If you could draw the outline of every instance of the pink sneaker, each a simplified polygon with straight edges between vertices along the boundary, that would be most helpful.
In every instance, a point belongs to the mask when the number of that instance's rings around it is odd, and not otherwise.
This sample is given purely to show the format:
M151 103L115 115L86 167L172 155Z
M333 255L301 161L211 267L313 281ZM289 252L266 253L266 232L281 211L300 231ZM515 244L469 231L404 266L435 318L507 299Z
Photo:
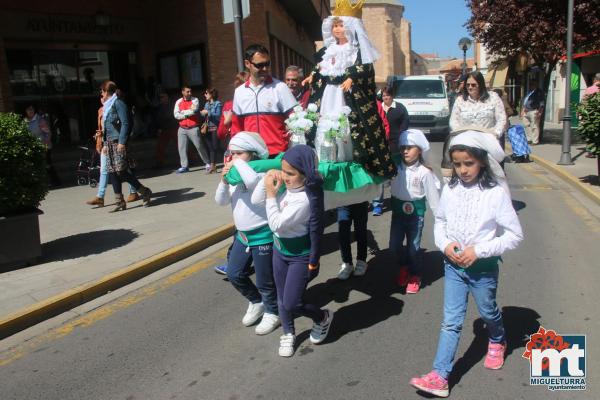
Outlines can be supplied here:
M440 397L448 397L449 395L448 381L442 377L435 371L431 371L431 372L427 374L420 377L415 377L410 380L410 384L417 389L430 394Z
M504 355L506 348L506 343L492 343L490 342L488 346L488 351L484 363L485 368L497 370L503 367L504 361Z
M421 279L420 277L413 275L411 275L406 289L406 293L410 294L414 294L418 293L420 289Z
M407 285L408 284L410 275L407 266L401 266L399 272L397 276L397 282L398 286L403 287Z

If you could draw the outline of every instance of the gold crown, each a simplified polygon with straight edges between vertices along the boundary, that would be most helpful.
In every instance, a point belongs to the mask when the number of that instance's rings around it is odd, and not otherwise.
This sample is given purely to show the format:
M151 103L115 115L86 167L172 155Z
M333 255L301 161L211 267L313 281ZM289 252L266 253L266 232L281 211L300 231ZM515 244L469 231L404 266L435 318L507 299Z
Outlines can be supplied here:
M362 18L362 8L366 0L359 0L356 4L352 4L352 0L336 0L335 4L335 8L333 12L333 16L345 16L358 18Z

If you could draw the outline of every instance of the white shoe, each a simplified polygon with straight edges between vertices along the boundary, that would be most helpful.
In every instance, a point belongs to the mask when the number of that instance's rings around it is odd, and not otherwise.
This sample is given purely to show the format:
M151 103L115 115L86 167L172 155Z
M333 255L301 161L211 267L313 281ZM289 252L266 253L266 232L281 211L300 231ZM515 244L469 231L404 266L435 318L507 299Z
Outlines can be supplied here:
M310 341L314 344L319 344L323 342L326 338L330 329L334 314L331 310L327 309L323 309L326 314L325 321L318 323L314 323L310 335Z
M248 308L242 320L243 326L250 326L254 324L264 313L265 308L262 303L249 303Z
M291 357L294 353L295 337L293 334L289 333L284 335L280 336L280 345L278 353L279 353L279 356L286 357Z
M262 317L261 321L256 327L254 332L258 335L265 335L275 330L280 324L280 318L276 315L271 313L265 312Z
M356 265L353 274L355 276L362 276L366 273L368 265L367 265L366 261L361 260L357 260L356 263Z
M211 165L210 164L206 164L204 169L207 171L209 171L211 169Z
M352 264L344 263L342 263L340 269L338 273L337 278L341 280L347 280L350 276L354 270L354 268Z

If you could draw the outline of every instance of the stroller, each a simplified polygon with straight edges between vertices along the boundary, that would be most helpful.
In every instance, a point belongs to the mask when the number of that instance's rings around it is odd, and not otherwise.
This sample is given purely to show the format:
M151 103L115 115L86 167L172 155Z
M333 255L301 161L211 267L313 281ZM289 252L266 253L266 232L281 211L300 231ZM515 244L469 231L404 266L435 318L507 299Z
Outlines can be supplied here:
M93 188L97 186L100 174L100 159L95 147L95 142L90 142L87 147L79 146L81 153L76 172L77 184L81 186L88 185Z

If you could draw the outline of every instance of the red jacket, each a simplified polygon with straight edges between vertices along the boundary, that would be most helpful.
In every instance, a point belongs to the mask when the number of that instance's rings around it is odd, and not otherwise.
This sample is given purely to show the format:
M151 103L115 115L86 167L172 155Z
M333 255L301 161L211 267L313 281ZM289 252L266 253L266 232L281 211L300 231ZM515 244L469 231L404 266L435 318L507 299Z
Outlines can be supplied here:
M386 137L389 141L390 135L390 129L388 120L385 112L382 106L382 102L378 100L377 101L377 106L378 112L382 120L385 129L386 135Z
M233 105L233 100L228 100L223 105L222 112L217 132L218 136L221 140L225 139L228 135L233 136L232 131L237 132L243 130L239 128L239 121L237 117L232 113L231 124L230 126L226 126L224 122L225 118L224 114L227 111L232 111Z
M190 100L186 100L182 98L177 101L174 108L174 116L178 121L180 127L188 129L196 127L200 125L201 118L199 112L199 102L197 98L191 96Z

